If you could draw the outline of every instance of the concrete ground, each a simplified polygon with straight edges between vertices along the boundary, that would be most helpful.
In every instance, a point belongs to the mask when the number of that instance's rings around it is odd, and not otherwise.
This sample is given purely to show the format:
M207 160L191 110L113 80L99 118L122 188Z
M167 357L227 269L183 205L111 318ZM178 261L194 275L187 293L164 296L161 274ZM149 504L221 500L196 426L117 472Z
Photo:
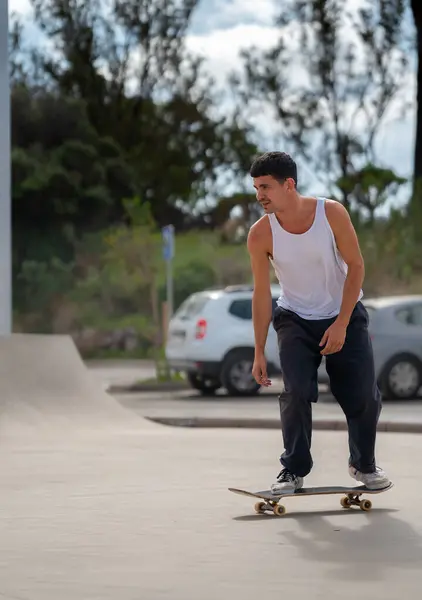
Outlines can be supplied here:
M278 426L279 414L277 395L283 388L282 381L275 379L271 388L262 390L258 395L250 398L236 398L219 391L215 396L205 397L193 389L181 390L167 390L124 393L117 391L109 391L123 406L145 417L161 419L173 419L227 420L240 422L258 420L274 421L274 426ZM155 376L154 362L139 360L114 360L104 361L100 360L86 362L90 372L103 389L107 389L111 386L129 386L137 381ZM380 422L382 427L391 424L396 429L406 429L400 425L422 429L422 394L417 398L406 401L384 401ZM318 404L313 406L314 421L321 424L326 421L344 422L344 416L333 396L327 392L327 386L321 384Z
M387 470L395 485L390 492L372 497L372 512L341 509L339 495L285 499L286 516L254 515L254 499L231 494L227 487L267 488L278 472L282 440L278 431L173 428L152 423L102 391L95 377L89 377L68 339L43 336L15 336L0 341L0 597L10 600L204 600L293 596L298 600L321 600L329 598L395 600L400 597L419 597L422 580L422 520L419 506L420 486L417 470L422 449L422 435L379 434L377 452L379 464ZM314 468L307 485L350 484L347 468L347 435L343 432L316 431L313 438Z
M140 381L151 379L156 377L156 369L154 361L141 359L106 359L108 360L99 359L97 360L89 360L85 363L89 370L99 383L106 389L111 386L119 386L130 385Z
M154 418L175 418L186 419L197 418L244 419L262 419L279 421L279 407L277 395L266 393L250 398L235 398L227 396L203 397L192 390L187 391L161 392L154 392L122 394L115 394L114 397L125 407L145 417ZM381 422L407 423L422 423L422 400L418 399L409 401L385 401L381 415ZM322 420L344 420L343 414L338 404L329 393L321 393L318 403L313 406L313 417L315 421Z
M228 430L181 430L161 426L143 431L141 425L137 433L97 435L91 439L65 436L53 442L33 439L1 448L0 467L2 473L1 498L0 595L5 598L40 600L109 600L159 600L205 600L283 596L315 600L340 597L396 600L400 597L418 597L422 580L422 523L419 500L420 484L415 471L422 449L422 436L381 434L378 443L379 461L394 481L396 487L384 494L373 497L373 510L367 514L355 508L349 511L340 508L340 496L286 499L287 514L283 517L253 514L253 499L229 493L228 486L265 489L277 473L280 436L275 432ZM307 484L350 484L346 469L347 451L345 434L318 431L314 437L315 468Z

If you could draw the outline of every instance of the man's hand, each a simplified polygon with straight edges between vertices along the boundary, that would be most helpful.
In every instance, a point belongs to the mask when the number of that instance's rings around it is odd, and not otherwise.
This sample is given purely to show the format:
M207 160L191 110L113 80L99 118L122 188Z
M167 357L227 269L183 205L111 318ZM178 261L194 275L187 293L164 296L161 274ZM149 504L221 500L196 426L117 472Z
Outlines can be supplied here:
M321 353L322 355L326 355L335 353L341 350L345 342L347 326L340 322L336 321L325 331L320 343L320 346L325 346Z
M265 356L262 352L255 355L252 371L253 376L257 383L262 386L267 387L271 386L271 380L268 379L267 372L267 364Z

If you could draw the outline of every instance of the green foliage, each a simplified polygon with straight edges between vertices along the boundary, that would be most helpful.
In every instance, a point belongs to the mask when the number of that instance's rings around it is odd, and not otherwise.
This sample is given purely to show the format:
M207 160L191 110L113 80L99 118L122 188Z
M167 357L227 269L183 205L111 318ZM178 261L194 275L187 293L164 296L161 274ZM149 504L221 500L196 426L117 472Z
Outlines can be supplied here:
M392 196L396 194L400 186L406 183L406 179L398 176L390 169L381 168L371 163L359 170L338 179L336 184L349 199L355 202L355 206L362 208L369 214L369 223L374 224L376 210L383 205Z
M22 264L17 280L18 284L14 299L18 321L21 316L29 315L30 331L35 332L54 333L53 323L55 311L66 295L73 289L74 281L74 265L70 263L63 263L59 258L53 258L46 262L26 261Z
M414 186L413 193L407 208L407 212L409 219L412 224L412 229L413 237L418 243L422 243L422 176L414 181Z
M30 154L26 161L15 162L14 168L16 226L21 226L23 204L16 203L25 191L24 204L38 214L41 207L44 223L71 221L84 231L94 228L100 230L123 219L122 198L136 195L151 203L152 214L160 228L168 219L177 226L185 222L186 214L181 205L191 207L214 187L218 168L230 169L242 176L249 165L249 158L255 147L248 142L247 133L229 117L217 115L210 79L204 76L201 61L186 51L184 36L197 0L124 0L114 3L49 0L32 0L35 11L35 20L49 40L53 52L45 53L37 47L28 52L24 45L22 24L16 23L11 27L12 113L12 142L14 148L24 149ZM32 166L41 173L38 178L22 169ZM134 71L131 56L139 57L138 68ZM20 65L24 55L27 67L23 73Z
M131 330L138 338L138 348L126 352L126 356L145 355L159 358L162 336L162 303L165 299L165 264L161 255L161 235L144 224L131 228L124 226L109 230L100 235L90 235L78 244L76 264L66 265L56 260L49 263L25 263L20 277L25 284L27 294L16 317L19 325L32 331L55 331L60 323L59 312L68 304L71 317L67 322L67 332L91 330L107 335L120 330ZM365 224L357 228L366 266L365 295L422 291L422 243L415 241L413 222L404 212L395 211L389 220L376 220L372 226ZM175 309L189 294L203 289L251 281L249 258L244 244L220 244L218 233L201 233L177 234L174 274ZM123 350L116 348L105 353L112 356L123 355ZM98 356L103 356L105 351L100 348ZM85 355L94 355L91 348Z
M215 270L209 259L203 258L194 258L181 267L180 265L174 273L174 309L177 309L188 296L193 293L216 285L217 279ZM159 297L161 302L166 301L166 287L163 283L160 288Z
M415 241L413 225L407 215L397 211L393 211L391 219L375 223L373 227L366 227L359 232L359 238L365 261L366 274L365 279L365 294L379 294L422 293L422 244Z

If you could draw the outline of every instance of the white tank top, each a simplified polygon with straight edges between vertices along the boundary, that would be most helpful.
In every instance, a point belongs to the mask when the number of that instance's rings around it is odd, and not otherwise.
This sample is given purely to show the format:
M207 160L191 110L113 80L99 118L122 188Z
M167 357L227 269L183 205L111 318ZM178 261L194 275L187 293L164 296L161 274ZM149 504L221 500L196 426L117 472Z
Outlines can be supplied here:
M302 234L293 234L286 231L280 224L274 214L268 214L272 232L273 244L273 256L272 263L281 288L281 294L277 301L278 306L294 312L304 319L316 320L338 316L342 301L344 284L347 273L347 266L338 251L333 233L325 212L325 198L318 198L315 216L313 223L309 230ZM363 294L361 289L359 297L361 299Z

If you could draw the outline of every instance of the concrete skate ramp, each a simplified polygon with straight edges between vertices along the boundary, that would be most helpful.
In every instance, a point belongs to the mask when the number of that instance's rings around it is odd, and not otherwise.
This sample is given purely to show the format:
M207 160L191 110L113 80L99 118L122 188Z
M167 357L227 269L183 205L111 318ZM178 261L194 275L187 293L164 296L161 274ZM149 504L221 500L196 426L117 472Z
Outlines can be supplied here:
M58 335L14 334L10 336L0 336L0 440L20 432L66 435L72 431L91 431L133 429L151 427L149 423L132 412L123 408L117 401L104 391L85 366L71 337Z

